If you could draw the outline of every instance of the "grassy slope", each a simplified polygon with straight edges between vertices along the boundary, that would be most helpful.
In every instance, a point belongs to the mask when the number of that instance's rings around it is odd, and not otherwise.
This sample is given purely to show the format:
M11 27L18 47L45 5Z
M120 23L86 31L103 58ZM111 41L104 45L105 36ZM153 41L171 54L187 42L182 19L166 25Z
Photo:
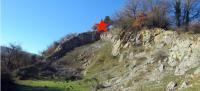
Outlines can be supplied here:
M83 78L82 80L74 81L68 81L70 82L64 81L58 81L42 80L16 80L17 86L19 91L91 91L92 87L91 89L92 86L93 88L96 83L95 81L89 78ZM96 45L100 44L100 41L97 41L97 42L80 47L76 48L72 51L71 52L66 54L66 56L65 56L58 61L73 61L73 59L80 55L86 48L91 47L91 45ZM78 66L79 64L79 62L75 63L77 64L73 64L73 66Z
M117 62L119 58L116 58L111 55L111 51L112 47L111 44L108 43L104 45L97 54L98 54L93 60L93 62L88 69L88 71L86 77L89 78L94 77L98 79L99 81L103 81L112 78L114 76L116 71L120 72L120 70L121 68L123 72L124 70L122 66L126 65L127 64ZM168 73L170 74L166 74L165 76L159 83L154 81L148 82L143 84L141 88L137 89L136 91L165 91L166 89L167 84L171 81L176 81L178 85L178 88L182 83L182 82L186 80L185 77L186 76L176 76L172 74L174 73ZM200 79L199 77L195 77L197 78L191 79L189 80L189 84L193 84L194 85L186 89L183 90L186 91L198 91L198 90L200 86ZM137 48L133 48L138 50L132 50L136 53L139 51L143 49L144 48L139 49ZM193 70L193 71L188 71L187 74L193 74L195 68L190 70ZM121 73L116 73L119 75ZM116 70L111 70L114 69ZM136 77L135 79L137 79Z
M104 75L105 73L110 71L110 70L118 65L118 58L116 57L114 57L111 55L112 47L111 43L107 42L98 50L100 51L96 52L96 56L92 58L93 61L92 62L88 68L87 71L86 78L95 78L101 81L104 80L108 79L112 76L108 74ZM100 79L103 77L105 79ZM112 74L114 74L113 72Z
M100 51L95 52L95 54L98 55L93 58L92 59L93 61L87 72L87 74L82 80L74 81L68 81L70 82L64 81L56 81L38 80L16 80L16 84L17 83L20 90L21 91L65 91L63 90L72 91L91 91L93 86L93 88L97 85L98 81L97 83L93 78L94 78L96 73L102 72L103 70L107 71L105 70L111 69L112 65L119 62L116 62L116 59L118 58L113 58L111 55L111 49L112 47L110 43L103 43L102 47L98 50ZM78 52L81 53L81 50L85 48L85 46L79 48L77 48L73 51L69 53L71 54L69 55L78 56ZM104 79L99 79L98 75L96 78L99 80L103 80ZM65 58L70 59L66 54ZM109 76L105 77L109 79Z
M89 87L85 84L83 80L75 81L71 81L69 82L63 81L64 82L60 81L53 81L37 80L17 80L16 83L19 84L20 88L20 91L53 91L51 90L56 91L65 91L63 90L72 91L90 91Z

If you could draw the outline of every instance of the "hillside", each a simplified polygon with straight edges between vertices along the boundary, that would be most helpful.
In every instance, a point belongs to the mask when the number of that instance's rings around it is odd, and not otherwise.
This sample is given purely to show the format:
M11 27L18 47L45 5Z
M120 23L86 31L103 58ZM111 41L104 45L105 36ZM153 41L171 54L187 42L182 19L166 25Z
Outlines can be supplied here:
M101 39L111 42L110 46L113 48L107 53L101 64L97 64L100 60L97 59L97 62L92 65L92 70L96 68L97 70L95 71L96 75L93 77L97 77L101 81L105 88L100 90L107 91L114 91L118 90L133 91L156 91L175 90L179 90L186 89L184 90L198 91L200 83L199 74L200 61L199 58L200 58L199 54L200 50L200 34L189 34L183 33L179 34L174 31L159 29L153 29L151 30L143 30L135 34L135 33L124 31L126 35L119 38L115 37L112 33L102 34L103 38ZM113 55L108 56L110 52ZM88 73L91 69L89 66ZM111 58L112 59L106 59Z
M199 80L200 72L200 55L199 57L200 49L200 34L178 33L175 31L160 29L144 29L138 32L129 31L122 31L118 28L114 28L107 32L100 35L101 39L96 41L96 42L77 47L70 51L67 51L66 54L55 60L51 60L51 64L49 64L47 59L39 65L33 65L31 69L37 69L36 73L34 73L34 76L28 75L37 79L57 79L74 80L83 81L80 83L85 85L93 91L122 91L166 91L164 90L172 91L170 90L198 91L200 84L200 78ZM28 73L23 73L28 69L30 69L30 67L22 69L18 73L30 74Z
M200 0L111 0L113 1L101 0L97 1L91 0L84 1L64 0L59 1L55 0L21 0L14 3L8 0L4 0L3 4L4 10L3 34L4 38L2 43L9 46L0 46L1 74L1 91L200 91ZM33 54L25 51L27 50L34 52L41 51L37 54ZM19 45L12 44L12 43L23 44L24 49Z

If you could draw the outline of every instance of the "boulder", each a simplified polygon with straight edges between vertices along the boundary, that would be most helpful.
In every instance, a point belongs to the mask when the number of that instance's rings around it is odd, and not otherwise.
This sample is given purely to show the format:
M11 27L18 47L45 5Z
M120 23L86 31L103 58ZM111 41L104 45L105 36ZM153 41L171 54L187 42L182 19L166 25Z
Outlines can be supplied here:
M162 64L159 66L159 71L162 72L163 72L165 66Z
M177 83L174 81L170 81L172 82L168 83L167 88L166 90L169 91L173 90L177 87Z
M184 81L181 85L179 89L182 89L187 88L189 84L188 85L188 81Z

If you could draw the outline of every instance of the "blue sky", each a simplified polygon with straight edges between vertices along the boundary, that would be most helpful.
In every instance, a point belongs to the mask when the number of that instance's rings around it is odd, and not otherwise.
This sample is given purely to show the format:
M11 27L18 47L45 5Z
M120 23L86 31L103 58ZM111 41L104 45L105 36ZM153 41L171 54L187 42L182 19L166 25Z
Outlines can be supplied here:
M38 53L47 48L47 46L51 44L54 41L58 40L65 35L69 33L77 33L84 32L90 29L92 25L99 22L104 16L109 15L111 16L124 5L124 0L1 0L1 24L2 22L1 31L1 37L0 44L3 45L7 45L10 43L18 44L21 45L24 50L30 52L34 53Z

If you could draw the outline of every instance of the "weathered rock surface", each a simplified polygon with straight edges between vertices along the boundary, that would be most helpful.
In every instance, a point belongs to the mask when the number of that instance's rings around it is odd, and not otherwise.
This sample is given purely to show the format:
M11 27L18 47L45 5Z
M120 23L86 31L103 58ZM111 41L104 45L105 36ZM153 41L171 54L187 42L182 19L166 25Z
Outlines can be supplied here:
M116 44L113 45L112 55L115 56L119 55L120 48L121 42L119 39L116 43Z
M167 86L166 90L169 91L173 90L177 87L177 83L173 81L171 81Z
M49 57L48 56L48 60L56 60L60 58L66 54L68 52L74 49L74 48L82 46L87 44L92 43L99 40L100 38L100 33L99 33L96 31L91 31L93 32L88 32L82 33L69 39L58 46L58 47L53 54Z
M189 85L188 81L184 81L181 85L179 89L183 89L188 87Z
M114 91L118 90L129 91L139 91L139 89L149 88L152 89L158 89L160 86L166 90L177 90L178 83L172 81L172 82L167 81L169 85L164 85L163 81L168 77L173 77L179 79L179 76L186 76L191 69L195 68L200 66L200 34L189 34L185 33L179 34L175 31L166 30L160 29L154 29L150 30L142 30L136 34L130 33L125 33L128 31L121 33L120 37L108 33L103 35L101 39L105 41L113 42L113 47L111 53L114 56L118 56L120 64L126 65L123 71L121 75L116 76L115 80L109 78L108 81L112 81L111 86L107 88L101 89L104 91ZM141 84L147 84L153 81L157 81L156 87L152 84L145 87L141 87L140 88ZM182 82L180 88L187 88L188 82ZM198 68L193 74L199 74ZM119 71L117 70L111 69L114 71ZM143 91L148 91L147 89ZM152 88L148 86L154 87ZM153 91L155 90L150 90Z

